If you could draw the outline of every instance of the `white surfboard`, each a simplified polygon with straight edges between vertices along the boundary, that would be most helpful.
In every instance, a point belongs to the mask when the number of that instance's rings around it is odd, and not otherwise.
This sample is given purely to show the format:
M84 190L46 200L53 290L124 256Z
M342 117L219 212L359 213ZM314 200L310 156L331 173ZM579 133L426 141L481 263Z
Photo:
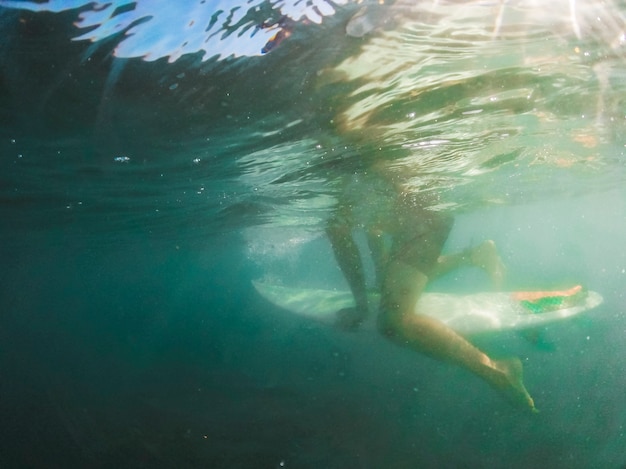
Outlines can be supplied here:
M596 307L604 300L598 292L586 291L578 285L567 290L551 291L480 293L461 295L438 293L424 293L416 306L415 311L437 319L459 333L466 335L473 335L511 330L534 328L572 317ZM253 281L254 286L261 296L273 304L293 313L331 324L336 322L336 314L340 309L354 306L354 300L350 291L294 288L257 281ZM372 294L371 301L376 303L378 295Z

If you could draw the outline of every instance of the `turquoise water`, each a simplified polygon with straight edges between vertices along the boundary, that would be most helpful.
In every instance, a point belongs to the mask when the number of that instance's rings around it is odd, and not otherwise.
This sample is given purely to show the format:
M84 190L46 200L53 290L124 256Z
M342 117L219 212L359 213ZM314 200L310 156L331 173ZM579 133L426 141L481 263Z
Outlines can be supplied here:
M120 1L98 10L81 1L40 3L0 1L0 200L2 279L0 342L2 438L0 442L0 467L479 467L620 468L626 466L626 370L624 365L626 256L622 244L626 236L624 8L620 4L579 2L573 15L567 2L548 7L531 3L467 3L361 5L318 2L317 11L291 1L280 4L282 13L265 2L172 5L139 1L134 9ZM477 339L476 343L494 356L519 356L525 366L525 382L541 413L527 416L469 373L406 350L364 331L347 333L283 312L256 295L250 281L261 278L299 287L347 288L323 231L347 180L355 198L371 208L372 187L354 184L354 174L379 171L457 219L445 249L449 253L493 238L507 267L506 289L562 288L579 283L604 295L604 304L583 317L546 327L535 344L513 333ZM470 292L491 288L484 273L465 268L432 283L431 290ZM291 34L266 55L261 52L280 29Z

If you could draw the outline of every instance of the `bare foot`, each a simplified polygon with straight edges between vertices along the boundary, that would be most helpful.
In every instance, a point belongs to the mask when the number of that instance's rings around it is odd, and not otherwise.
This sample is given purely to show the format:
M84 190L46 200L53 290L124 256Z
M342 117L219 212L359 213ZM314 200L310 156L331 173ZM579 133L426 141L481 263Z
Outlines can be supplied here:
M506 271L506 269L497 251L495 243L491 240L486 240L471 251L470 260L473 265L482 269L485 270L490 277L495 288L499 290L501 289Z
M522 364L518 358L502 360L493 360L494 366L498 373L494 375L491 384L499 391L515 406L528 408L534 413L538 412L535 406L532 398L526 389L523 383L523 371Z

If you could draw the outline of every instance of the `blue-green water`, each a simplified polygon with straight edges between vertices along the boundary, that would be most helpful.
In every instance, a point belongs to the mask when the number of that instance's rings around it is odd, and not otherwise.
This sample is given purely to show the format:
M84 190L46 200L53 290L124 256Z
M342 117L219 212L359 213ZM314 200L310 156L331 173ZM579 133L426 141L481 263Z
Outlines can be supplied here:
M117 1L99 11L81 2L0 2L0 199L2 283L0 298L0 467L222 467L365 468L466 467L620 468L626 466L626 324L624 290L626 279L625 105L624 10L621 4L580 2L573 17L566 1L550 8L530 2L493 3L361 6L317 1L323 20L292 1L279 4L290 23L266 2L166 3L141 1L133 8ZM457 218L445 251L451 252L490 238L496 241L507 267L506 289L558 288L579 283L604 295L605 304L585 316L545 328L537 345L514 334L478 340L477 344L496 356L519 355L525 367L525 381L541 413L527 416L469 373L398 347L371 333L346 333L280 311L256 295L250 280L264 278L298 286L346 288L323 230L347 177L379 167L414 193L436 194L437 208ZM463 292L490 288L485 275L467 268L436 281L430 289ZM268 55L260 51L280 28L292 33ZM281 20L273 29L257 26ZM366 201L369 188L356 191Z

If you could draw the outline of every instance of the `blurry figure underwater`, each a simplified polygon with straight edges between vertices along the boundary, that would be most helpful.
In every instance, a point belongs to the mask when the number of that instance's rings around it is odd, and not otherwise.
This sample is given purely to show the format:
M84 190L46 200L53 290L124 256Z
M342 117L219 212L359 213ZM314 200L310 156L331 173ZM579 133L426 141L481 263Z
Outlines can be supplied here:
M355 328L368 316L369 311L364 270L359 251L352 232L358 227L365 228L369 247L373 258L381 294L378 327L381 334L398 344L440 360L458 365L477 375L504 395L512 404L536 411L533 400L523 384L521 361L517 358L497 360L491 358L442 322L415 311L419 299L430 280L462 266L472 266L485 269L497 289L503 284L504 266L492 241L486 241L475 247L456 254L440 255L454 222L451 216L429 208L429 202L425 194L414 194L403 189L401 184L387 178L384 172L366 171L351 177L335 212L328 222L327 232L338 263L347 280L356 302L356 307L338 311L338 324L345 329Z

